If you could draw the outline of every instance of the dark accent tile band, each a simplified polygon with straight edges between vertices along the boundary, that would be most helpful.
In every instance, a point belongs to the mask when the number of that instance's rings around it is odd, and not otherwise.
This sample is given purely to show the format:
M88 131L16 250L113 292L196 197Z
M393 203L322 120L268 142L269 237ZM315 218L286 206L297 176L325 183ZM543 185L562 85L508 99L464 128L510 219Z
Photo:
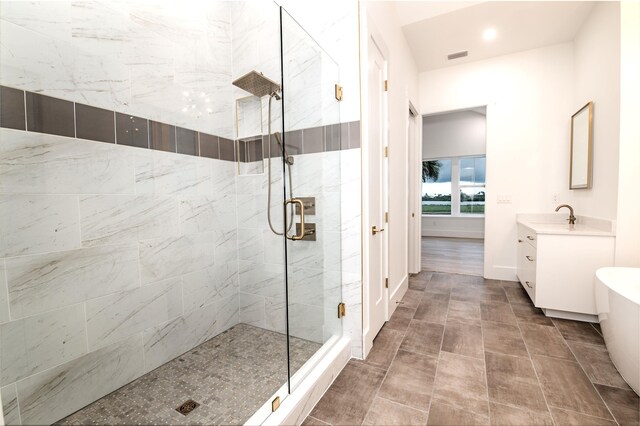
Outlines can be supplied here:
M72 102L30 92L26 92L26 114L27 130L30 131L70 137L75 137L75 122L74 103Z
M270 154L272 158L282 156L282 147L273 134L269 148L269 135L251 137L237 141L139 117L0 85L0 127L29 131L156 150L229 161L253 162L265 158ZM354 121L285 132L280 138L288 155L308 154L360 148L360 121Z
M142 148L149 148L148 120L138 117L120 113L116 113L116 143L120 145L124 145Z
M199 154L198 149L198 145L197 132L190 130L178 127L176 128L177 153L196 156L200 155Z
M219 137L203 133L199 133L199 156L203 157L215 159L220 159L219 148Z
M80 139L85 139L111 143L115 143L115 115L113 111L103 109L81 104L76 104L76 137Z
M25 95L23 91L16 89L3 86L0 86L0 126L3 127L20 130L26 130L25 105Z
M219 155L221 160L232 161L236 161L236 156L235 141L231 140L221 137L219 137Z
M149 131L150 149L176 153L176 127L171 125L154 121L149 121Z

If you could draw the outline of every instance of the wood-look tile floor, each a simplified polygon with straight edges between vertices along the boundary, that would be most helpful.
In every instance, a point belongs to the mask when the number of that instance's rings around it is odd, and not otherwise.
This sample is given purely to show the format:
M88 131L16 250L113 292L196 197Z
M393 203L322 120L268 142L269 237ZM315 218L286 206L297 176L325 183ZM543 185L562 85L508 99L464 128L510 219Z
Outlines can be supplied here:
M422 237L421 244L422 253L421 256L421 271L433 271L473 275L483 275L484 243L484 239L451 238L433 237Z
M549 318L533 305L519 283L488 280L476 276L423 272L410 279L409 289L401 305L381 330L366 361L351 360L305 421L305 425L414 425L639 425L640 399L626 384L612 364L597 325Z

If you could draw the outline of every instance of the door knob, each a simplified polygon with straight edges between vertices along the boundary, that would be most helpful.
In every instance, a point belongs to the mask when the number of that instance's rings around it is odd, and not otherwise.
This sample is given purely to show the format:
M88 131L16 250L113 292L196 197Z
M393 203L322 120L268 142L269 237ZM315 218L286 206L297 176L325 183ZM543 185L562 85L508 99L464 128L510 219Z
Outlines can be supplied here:
M377 226L373 225L371 229L372 235L376 235L377 233L385 231L384 230L384 228L378 229L377 230Z

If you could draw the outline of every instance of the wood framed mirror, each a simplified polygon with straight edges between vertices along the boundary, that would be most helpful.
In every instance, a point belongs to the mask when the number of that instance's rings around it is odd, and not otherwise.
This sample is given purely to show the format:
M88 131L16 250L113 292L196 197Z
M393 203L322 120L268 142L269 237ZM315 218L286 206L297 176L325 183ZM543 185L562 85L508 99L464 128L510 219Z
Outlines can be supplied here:
M593 140L593 102L589 102L574 114L571 119L571 138L570 161L570 189L588 189L592 187Z

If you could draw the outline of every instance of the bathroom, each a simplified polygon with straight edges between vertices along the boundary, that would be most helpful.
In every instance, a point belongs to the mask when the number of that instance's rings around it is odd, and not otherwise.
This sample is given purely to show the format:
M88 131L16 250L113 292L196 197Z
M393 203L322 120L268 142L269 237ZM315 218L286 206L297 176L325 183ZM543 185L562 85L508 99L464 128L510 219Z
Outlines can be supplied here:
M530 297L518 272L518 222L526 214L564 223L569 211L553 212L560 203L573 206L579 227L606 222L609 253L601 266L640 267L637 190L632 183L638 176L637 92L639 9L635 2L410 2L188 1L0 1L0 393L4 424L409 424L443 424L447 418L457 424L584 424L588 419L606 424L637 424L637 397L622 378L593 380L567 333L596 332L598 362L608 356L595 313L586 318ZM482 276L425 272L420 261L419 165L422 115L486 106L487 158L484 264ZM547 324L548 343L565 348L548 356L576 367L598 412L553 403L554 394L537 362L529 325L520 322L517 309L535 311L535 321ZM593 101L592 187L569 190L571 115ZM539 397L540 405L521 404L492 393L493 364L514 367L513 379ZM459 356L483 375L485 382L469 403L462 389L447 389L446 369ZM488 350L493 332L498 347L519 338L528 354L505 364L501 350ZM415 389L406 376L386 386L405 361L424 384ZM444 64L446 54L467 49L470 57ZM492 25L498 30L494 42L482 40L482 31ZM455 308L477 309L478 323L473 323ZM483 356L464 354L465 348L480 344ZM597 277L589 270L589 295ZM446 29L462 34L457 41Z

